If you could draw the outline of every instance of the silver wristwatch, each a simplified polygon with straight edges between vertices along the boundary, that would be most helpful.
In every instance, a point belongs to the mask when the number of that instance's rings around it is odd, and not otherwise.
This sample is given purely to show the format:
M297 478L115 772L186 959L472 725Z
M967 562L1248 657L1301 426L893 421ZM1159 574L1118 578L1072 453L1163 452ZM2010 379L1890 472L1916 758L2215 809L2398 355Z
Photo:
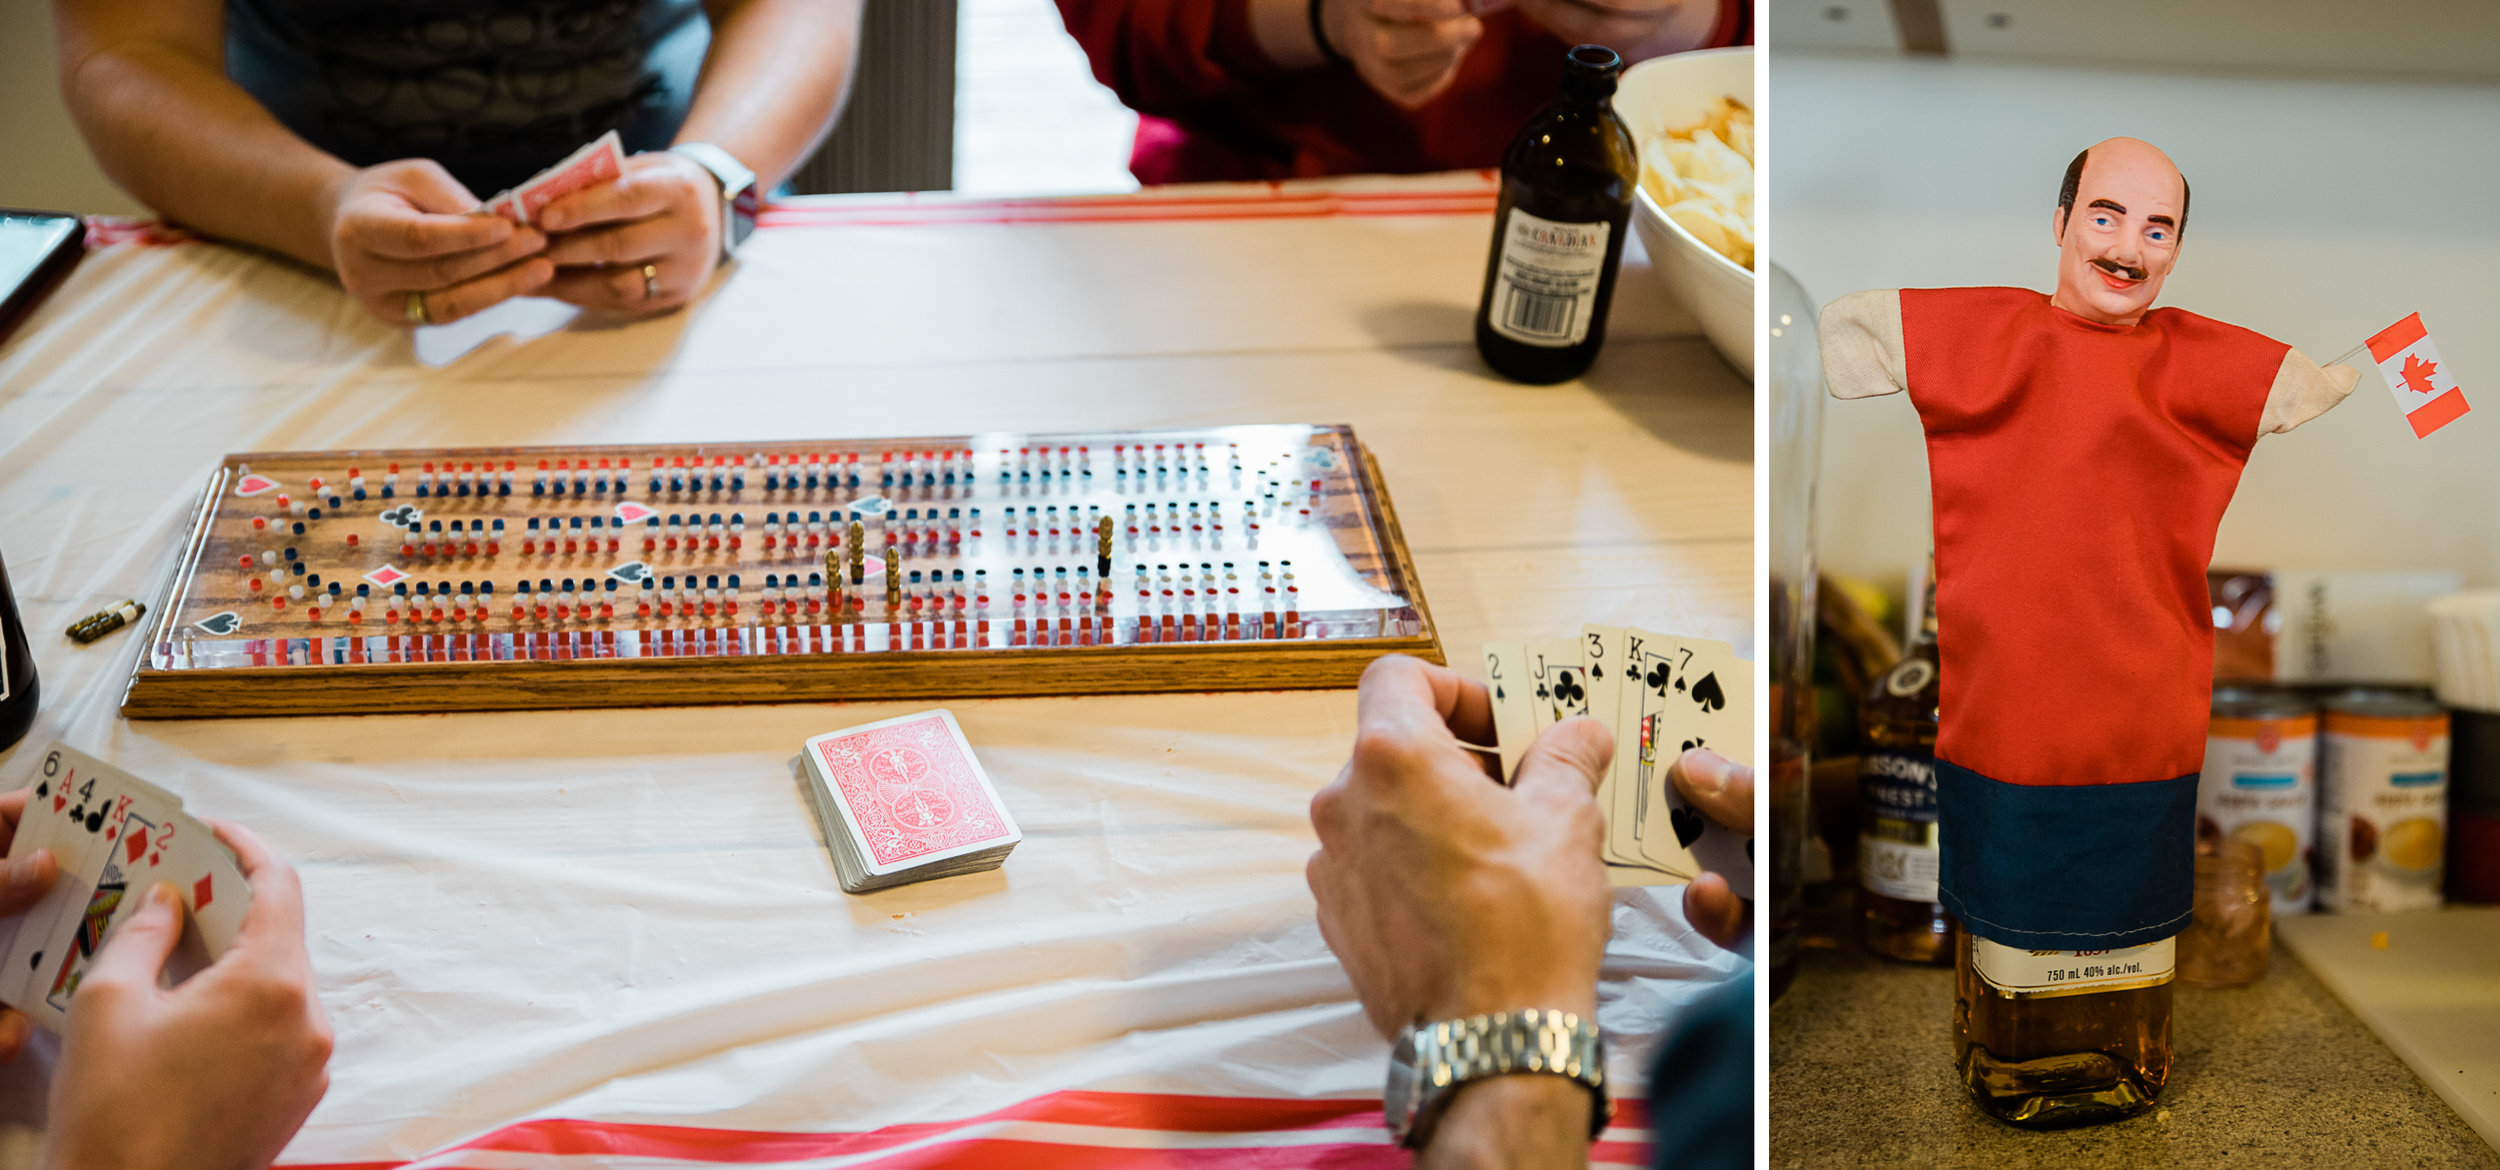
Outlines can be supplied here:
M1385 1092L1384 1111L1391 1137L1407 1147L1421 1149L1459 1086L1484 1077L1518 1073L1543 1073L1567 1077L1585 1086L1592 1095L1591 1139L1602 1132L1611 1117L1612 1105L1604 1090L1604 1043L1595 1022L1567 1012L1529 1009L1486 1014L1408 1027L1395 1039Z
M695 162L713 175L720 184L722 195L722 261L730 260L754 229L760 200L754 173L725 150L709 143L693 142L674 145L668 149Z

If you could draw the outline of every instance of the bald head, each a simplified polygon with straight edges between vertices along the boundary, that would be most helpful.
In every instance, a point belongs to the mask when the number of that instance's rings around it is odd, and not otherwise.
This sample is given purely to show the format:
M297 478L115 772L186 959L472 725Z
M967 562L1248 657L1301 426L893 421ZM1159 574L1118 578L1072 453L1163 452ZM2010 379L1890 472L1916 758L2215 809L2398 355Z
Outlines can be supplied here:
M2088 165L2098 156L2105 165L2115 168L2158 168L2176 180L2178 212L2175 233L2183 237L2189 202L2189 186L2183 175L2165 153L2143 141L2128 137L2115 137L2088 148L2076 155L2065 172L2058 198L2061 219L2070 217Z
M2087 320L2104 325L2134 326L2150 308L2175 263L2187 213L2187 182L2167 156L2147 143L2131 138L2111 138L2080 153L2068 169L2052 223L2054 240L2060 250L2059 286L2051 304Z

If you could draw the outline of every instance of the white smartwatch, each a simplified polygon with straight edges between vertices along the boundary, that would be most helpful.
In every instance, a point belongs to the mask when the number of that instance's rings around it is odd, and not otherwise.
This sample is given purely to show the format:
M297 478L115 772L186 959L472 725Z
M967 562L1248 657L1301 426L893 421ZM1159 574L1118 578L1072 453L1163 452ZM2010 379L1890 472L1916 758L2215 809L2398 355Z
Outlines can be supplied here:
M1458 1087L1489 1076L1525 1073L1555 1074L1582 1084L1592 1095L1591 1139L1602 1133L1612 1116L1612 1103L1605 1093L1603 1038L1594 1022L1569 1012L1529 1009L1487 1014L1408 1027L1395 1039L1384 1097L1384 1117L1393 1139L1410 1148L1422 1149Z
M713 175L720 185L722 198L722 231L721 260L728 261L754 230L760 198L753 172L725 150L709 143L693 142L672 146L669 150L695 162Z

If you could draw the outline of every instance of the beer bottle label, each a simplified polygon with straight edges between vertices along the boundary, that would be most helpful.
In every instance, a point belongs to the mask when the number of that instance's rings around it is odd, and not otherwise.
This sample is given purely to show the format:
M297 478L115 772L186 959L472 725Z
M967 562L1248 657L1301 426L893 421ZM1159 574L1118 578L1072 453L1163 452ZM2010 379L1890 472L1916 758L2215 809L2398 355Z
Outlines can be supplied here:
M1605 265L1612 226L1609 222L1571 223L1548 220L1515 208L1510 209L1502 238L1500 265L1488 321L1499 335L1524 344L1558 348L1574 346L1586 340Z
M1997 991L2020 998L2039 998L2132 989L2159 985L2172 979L2175 968L2175 937L2134 947L2109 950L2038 951L2014 948L1976 937L1972 939L1972 966L1982 979Z
M1866 817L1860 840L1859 873L1863 889L1888 897L1921 903L1937 901L1938 874L1936 782L1932 757L1871 750L1860 759L1860 801Z

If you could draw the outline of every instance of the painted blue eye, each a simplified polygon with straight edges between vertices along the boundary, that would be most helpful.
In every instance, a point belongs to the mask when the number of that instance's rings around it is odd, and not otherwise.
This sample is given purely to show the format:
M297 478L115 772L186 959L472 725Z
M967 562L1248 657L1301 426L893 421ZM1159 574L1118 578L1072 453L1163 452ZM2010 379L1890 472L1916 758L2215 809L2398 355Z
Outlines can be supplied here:
M2111 225L2112 221L2106 216L2096 216L2094 222L2096 226L2107 227Z
M2149 233L2149 238L2157 242L2167 241L2169 235L2165 232L2157 229Z

